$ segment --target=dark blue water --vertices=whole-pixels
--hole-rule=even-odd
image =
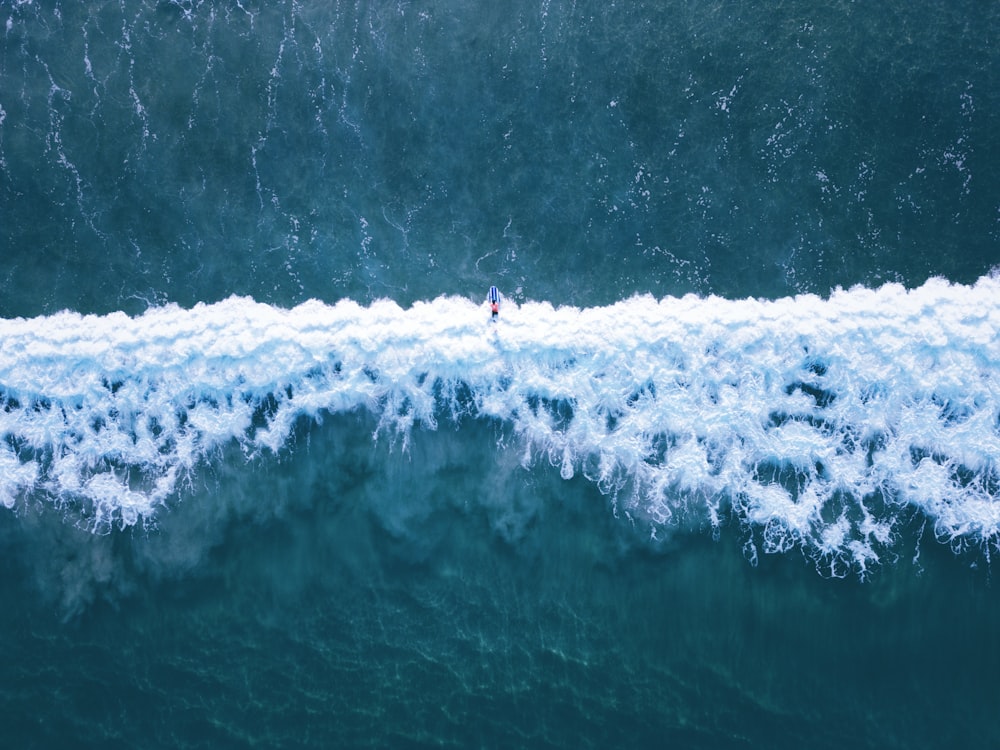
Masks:
[[[1000,313],[988,294],[1000,260],[998,8],[986,2],[651,3],[49,2],[0,2],[0,496],[0,744],[12,747],[989,747],[1000,742],[995,716],[1000,607],[992,572],[998,542]],[[448,294],[481,303],[491,283],[506,295],[495,332],[468,300],[409,307]],[[867,295],[890,281],[918,291]],[[608,307],[646,293],[665,302]],[[409,312],[369,306],[386,298]]]

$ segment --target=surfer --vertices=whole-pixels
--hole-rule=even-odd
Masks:
[[[491,308],[491,321],[496,322],[498,318],[499,310],[500,294],[496,286],[491,286],[489,291],[488,298]]]

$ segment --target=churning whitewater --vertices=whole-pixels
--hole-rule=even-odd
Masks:
[[[525,466],[548,460],[567,479],[580,473],[613,498],[617,510],[656,532],[682,519],[718,526],[730,514],[754,532],[750,555],[800,547],[838,571],[850,566],[862,572],[893,544],[899,524],[919,511],[942,540],[995,546],[1000,542],[1000,279],[995,273],[968,287],[934,279],[912,291],[897,285],[836,291],[827,299],[807,295],[773,301],[635,297],[610,306],[580,309],[533,302],[505,304],[498,325],[490,324],[487,306],[466,298],[443,297],[405,309],[385,299],[365,307],[347,299],[331,305],[312,300],[288,311],[237,297],[187,310],[174,306],[156,307],[133,319],[121,313],[98,317],[66,312],[46,317],[0,321],[0,501],[10,509],[39,498],[64,506],[98,531],[154,521],[158,507],[178,497],[195,468],[235,442],[250,457],[283,450],[297,421],[365,408],[379,419],[374,438],[388,434],[406,444],[443,420],[494,419],[514,435]]]

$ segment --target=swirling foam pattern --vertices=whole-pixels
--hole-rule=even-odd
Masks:
[[[568,479],[581,473],[614,498],[617,508],[657,530],[683,519],[717,526],[728,513],[750,527],[767,552],[800,546],[820,558],[864,569],[892,545],[898,524],[920,512],[943,540],[994,545],[1000,540],[1000,280],[994,274],[966,287],[935,279],[912,291],[897,285],[836,291],[827,299],[807,295],[773,301],[637,297],[606,307],[580,309],[533,302],[505,304],[499,325],[490,325],[484,304],[446,296],[405,309],[388,300],[364,307],[346,299],[331,306],[314,300],[287,311],[239,297],[187,310],[166,305],[132,319],[122,313],[99,317],[66,312],[46,317],[0,321],[0,502],[9,507],[37,496],[81,510],[96,530],[150,522],[200,462],[235,442],[250,455],[283,449],[297,420],[359,409],[377,414],[379,429],[414,439],[414,426],[433,429],[440,420],[495,419],[519,437],[525,465],[544,457]]]

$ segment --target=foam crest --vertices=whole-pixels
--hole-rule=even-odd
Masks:
[[[537,302],[504,305],[499,325],[490,325],[485,307],[465,298],[444,297],[405,309],[385,299],[365,308],[347,299],[331,306],[314,300],[287,311],[238,297],[189,309],[157,307],[134,319],[119,313],[96,318],[67,312],[43,318],[0,321],[0,502],[9,507],[39,496],[83,511],[96,530],[150,522],[199,466],[236,442],[249,456],[284,448],[297,420],[365,408],[379,417],[378,431],[413,439],[413,428],[472,418],[499,420],[519,436],[525,466],[547,461],[567,479],[581,474],[612,496],[618,509],[656,529],[684,520],[716,526],[731,514],[750,529],[749,554],[804,548],[836,572],[852,567],[864,571],[892,545],[899,525],[919,510],[942,539],[996,546],[1000,541],[1000,338],[1000,279],[986,276],[971,287],[933,280],[913,291],[894,285],[773,301],[635,297],[607,307],[578,309]]]

